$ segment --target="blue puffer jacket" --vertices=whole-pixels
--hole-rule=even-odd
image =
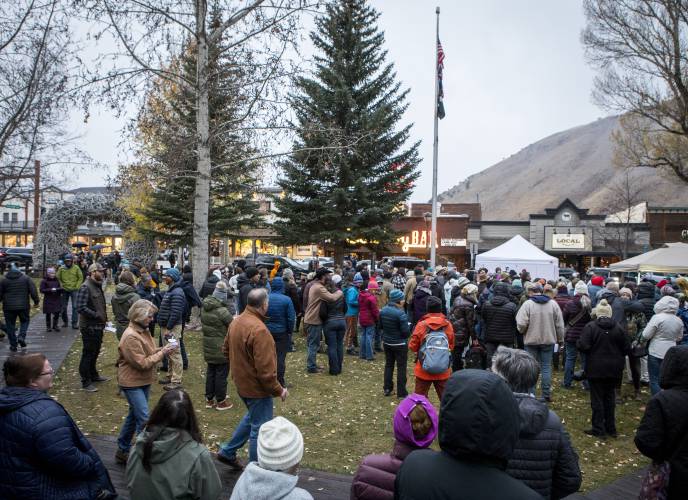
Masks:
[[[275,277],[271,283],[271,292],[269,295],[269,299],[266,324],[271,334],[276,335],[285,334],[293,332],[295,321],[295,310],[291,299],[284,294],[284,285],[282,277]]]
[[[159,324],[162,328],[171,329],[175,326],[183,323],[185,318],[185,312],[187,305],[186,296],[182,288],[181,280],[172,285],[163,296],[159,309],[157,318]]]
[[[380,312],[380,320],[383,332],[383,343],[390,345],[399,345],[407,343],[410,333],[410,328],[407,316],[403,309],[390,305],[386,305]]]
[[[5,387],[0,392],[0,499],[42,500],[73,500],[94,499],[102,489],[115,491],[108,474],[100,458],[64,408],[45,393],[36,389],[17,387]]]

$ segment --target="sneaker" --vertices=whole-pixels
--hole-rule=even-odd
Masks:
[[[206,401],[205,408],[208,409],[212,409],[216,407],[214,399],[207,399]]]
[[[315,369],[307,369],[307,372],[310,373],[315,374],[322,373],[324,372],[324,368],[320,367],[316,367]]]
[[[118,448],[118,449],[115,454],[115,460],[117,464],[124,465],[128,462],[129,453],[125,452]]]
[[[25,348],[27,345],[24,339],[18,339],[18,343],[20,347]]]
[[[217,460],[222,463],[227,465],[234,471],[240,472],[244,470],[244,466],[236,456],[231,458],[225,456],[218,452],[217,456]]]
[[[392,391],[393,390],[384,390],[384,396],[387,397],[391,395]]]
[[[219,411],[229,410],[233,407],[233,403],[229,402],[228,398],[224,398],[226,399],[221,402],[217,403],[215,409]]]
[[[172,377],[168,376],[161,379],[159,379],[158,383],[162,385],[166,385],[171,383],[171,378]]]
[[[170,383],[163,386],[163,389],[166,391],[174,390],[178,389],[182,389],[184,387],[179,383],[174,383],[170,382]]]
[[[106,382],[110,380],[112,380],[108,377],[98,376],[100,377],[93,378],[92,381],[95,382]]]
[[[81,390],[88,392],[96,392],[99,390],[94,385],[90,384],[81,388],[83,389]]]

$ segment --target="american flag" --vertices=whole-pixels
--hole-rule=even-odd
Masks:
[[[443,73],[444,61],[445,55],[440,41],[438,37],[437,42],[437,66],[438,88],[437,115],[439,119],[443,119],[445,116],[445,112],[443,104]]]

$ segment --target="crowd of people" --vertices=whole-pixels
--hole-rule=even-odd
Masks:
[[[348,258],[340,265],[296,277],[291,269],[258,269],[240,261],[220,269],[210,269],[201,289],[194,290],[190,268],[170,268],[161,273],[120,265],[111,305],[118,345],[117,383],[130,408],[119,434],[116,461],[126,466],[127,484],[134,498],[220,498],[221,483],[201,435],[191,400],[183,388],[183,373],[188,364],[183,338],[197,316],[203,339],[206,408],[222,411],[234,408],[227,390],[230,374],[245,414],[229,439],[221,445],[215,458],[241,474],[231,498],[311,498],[309,493],[296,487],[298,466],[304,454],[302,433],[292,422],[273,414],[273,398],[289,398],[287,355],[294,350],[294,335],[305,336],[306,362],[302,369],[313,375],[346,376],[347,354],[369,362],[384,354],[381,396],[399,398],[393,420],[395,443],[390,454],[364,457],[352,483],[351,499],[419,498],[562,498],[578,490],[582,481],[577,455],[560,418],[548,406],[555,398],[551,371],[563,369],[562,391],[571,390],[577,381],[590,394],[591,427],[584,432],[599,439],[617,438],[615,411],[625,374],[634,389],[633,398],[640,400],[642,384],[649,385],[652,397],[635,436],[638,450],[653,460],[652,474],[665,476],[668,498],[684,498],[688,491],[684,473],[688,464],[688,366],[688,278],[656,284],[649,280],[621,282],[593,275],[553,281],[531,277],[528,271],[422,269],[369,268]],[[0,436],[19,426],[38,428],[49,413],[63,415],[48,422],[71,436],[60,445],[84,469],[75,471],[71,487],[30,455],[44,437],[31,432],[16,432],[0,445],[0,493],[10,498],[81,498],[50,494],[57,488],[81,488],[85,498],[107,498],[115,492],[102,463],[64,409],[46,395],[53,373],[46,358],[38,353],[11,356],[4,367],[8,387],[0,391]],[[6,319],[20,319],[19,336],[14,325],[7,324],[10,348],[25,347],[30,305],[37,305],[41,291],[47,331],[67,326],[67,305],[72,299],[72,327],[79,328],[84,343],[79,369],[83,391],[96,392],[98,383],[109,380],[98,373],[97,360],[108,319],[103,283],[107,269],[94,261],[84,275],[69,254],[58,269],[48,269],[37,291],[33,281],[14,268],[0,282],[0,294]],[[150,413],[148,398],[159,371],[168,374],[159,380],[166,392]],[[413,391],[409,395],[407,369],[409,351],[413,358]],[[432,387],[441,403],[438,412],[427,397]],[[28,483],[34,472],[47,477],[38,485]],[[237,454],[248,444],[248,465]],[[318,364],[318,353],[326,355],[327,367]],[[442,453],[429,449],[436,437]],[[70,461],[60,468],[70,477]],[[50,455],[44,462],[52,465],[58,455]]]

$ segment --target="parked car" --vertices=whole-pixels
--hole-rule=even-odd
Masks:
[[[329,257],[317,257],[318,262],[318,266],[330,268],[334,268],[334,259]],[[314,257],[307,257],[296,262],[302,265],[302,267],[312,270],[314,269],[314,265],[312,264],[316,258]]]
[[[429,263],[427,260],[421,259],[414,257],[400,256],[402,257],[392,257],[391,264],[394,268],[400,268],[402,267],[408,270],[412,270],[419,265],[426,269],[429,267]]]
[[[309,270],[298,262],[288,257],[265,254],[258,254],[255,259],[251,259],[251,263],[249,263],[249,257],[246,257],[247,265],[253,265],[259,269],[267,269],[268,271],[272,271],[275,261],[279,261],[281,270],[288,268],[292,269],[297,280],[303,274],[308,274]]]
[[[20,267],[23,267],[27,269],[31,267],[33,263],[33,249],[24,247],[9,247],[0,252],[0,261],[5,267],[13,263]]]
[[[609,268],[597,267],[592,267],[588,269],[587,273],[589,276],[593,274],[606,278],[611,276],[612,272]]]
[[[576,270],[572,268],[559,268],[559,277],[562,277],[566,279],[570,280],[572,275],[576,272]]]

